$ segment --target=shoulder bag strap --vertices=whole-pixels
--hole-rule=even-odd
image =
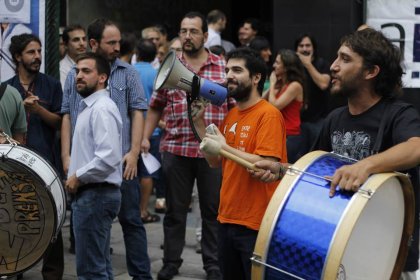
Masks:
[[[0,86],[0,100],[1,100],[5,92],[7,85],[8,84],[4,82],[4,84],[3,82]]]
[[[388,111],[387,111],[390,106],[388,101],[385,101],[384,112],[383,116],[381,120],[380,124],[376,138],[372,151],[372,154],[376,154],[379,153],[380,150],[382,145],[384,134],[385,127],[390,118]]]

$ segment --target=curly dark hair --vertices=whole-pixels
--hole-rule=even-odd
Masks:
[[[24,50],[27,46],[30,43],[34,41],[39,43],[41,47],[43,45],[42,44],[40,40],[36,35],[28,33],[24,33],[22,34],[13,36],[11,39],[11,43],[9,49],[10,52],[12,56],[14,62],[16,66],[18,66],[18,62],[16,58],[16,55],[21,55]]]
[[[369,28],[363,30],[357,31],[342,38],[341,40],[341,44],[348,47],[353,51],[360,55],[363,59],[363,67],[367,70],[372,69],[375,65],[379,67],[380,70],[376,78],[374,87],[376,94],[377,94],[385,98],[396,98],[402,91],[402,76],[404,72],[401,64],[402,56],[400,51],[382,32]]]

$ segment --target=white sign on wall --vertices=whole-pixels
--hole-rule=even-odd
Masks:
[[[6,81],[15,75],[15,66],[9,51],[9,47],[13,36],[25,33],[31,33],[39,37],[43,45],[42,51],[43,57],[45,53],[45,0],[0,0],[0,23],[2,23],[2,27],[0,35],[0,82]],[[40,72],[44,72],[44,64],[42,64]],[[42,62],[46,62],[44,58]]]
[[[0,0],[0,16],[3,20],[3,21],[11,23],[22,23],[26,24],[30,23],[30,7],[31,1],[23,0]]]
[[[405,74],[403,78],[404,87],[413,88],[420,88],[420,0],[367,0],[367,24],[372,27],[383,32],[395,45],[399,47],[403,54],[404,58],[404,64]]]

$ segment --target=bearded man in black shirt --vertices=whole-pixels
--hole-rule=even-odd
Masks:
[[[343,38],[335,60],[331,66],[331,93],[344,95],[347,99],[347,106],[338,108],[329,114],[324,123],[317,141],[313,149],[317,150],[332,151],[341,155],[359,160],[355,163],[343,166],[336,170],[332,178],[330,196],[334,196],[337,186],[341,189],[356,192],[371,174],[394,171],[396,170],[409,173],[415,196],[415,223],[413,236],[404,270],[400,279],[416,279],[416,272],[418,268],[419,246],[419,203],[418,199],[419,181],[418,166],[420,162],[420,119],[415,107],[399,101],[396,98],[402,87],[402,81],[401,52],[381,32],[368,28],[348,35]],[[265,181],[277,180],[284,170],[280,164],[264,161],[260,161],[255,164],[266,171],[253,172],[255,177]]]

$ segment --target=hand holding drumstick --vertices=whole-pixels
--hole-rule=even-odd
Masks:
[[[218,142],[215,140],[211,138],[206,136],[202,141],[200,144],[200,149],[208,154],[216,156],[216,155],[220,155],[224,157],[234,161],[244,167],[248,169],[256,171],[260,171],[261,169],[255,167],[255,165],[229,152],[222,149],[222,145]]]
[[[286,169],[281,167],[281,174],[279,173],[275,174],[268,170],[267,171],[258,167],[254,164],[240,156],[226,150],[222,147],[227,147],[225,139],[216,126],[210,126],[206,128],[207,132],[206,137],[202,141],[200,145],[200,149],[207,154],[213,156],[222,156],[231,160],[237,163],[246,168],[251,175],[256,178],[262,181],[267,182],[272,182],[278,180],[283,177]],[[276,164],[277,163],[270,160],[262,160],[265,161]],[[282,166],[279,162],[278,164]]]

